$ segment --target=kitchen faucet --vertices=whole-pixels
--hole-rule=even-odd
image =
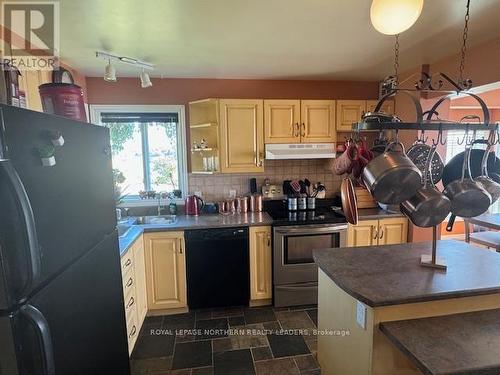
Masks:
[[[157,211],[157,216],[161,216],[161,199],[162,195],[163,194],[159,193],[157,195],[158,202]]]

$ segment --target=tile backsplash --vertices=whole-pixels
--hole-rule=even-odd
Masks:
[[[236,190],[237,195],[245,195],[250,193],[250,178],[256,177],[258,191],[260,192],[265,179],[269,178],[271,184],[276,184],[281,185],[284,180],[298,180],[308,178],[312,184],[319,182],[323,183],[327,190],[326,196],[330,197],[339,192],[341,181],[343,176],[334,175],[331,171],[331,166],[332,160],[328,159],[308,159],[306,160],[265,160],[265,173],[247,174],[225,174],[209,175],[189,174],[189,194],[193,194],[198,191],[201,191],[204,199],[208,201],[214,201],[219,199],[229,197],[229,190]]]

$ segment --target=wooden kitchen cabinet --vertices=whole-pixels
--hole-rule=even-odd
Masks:
[[[184,232],[159,232],[144,234],[145,261],[146,263],[146,283],[148,307],[149,310],[159,310],[187,308],[187,296],[186,265],[184,236]]]
[[[379,223],[379,220],[362,220],[364,221],[359,221],[357,225],[353,225],[349,224],[348,229],[348,246],[370,246],[378,244],[378,235],[377,231]]]
[[[408,222],[406,218],[402,217],[391,218],[376,220],[360,220],[357,225],[353,225],[349,224],[348,229],[348,247],[367,246],[386,245],[403,243],[407,243]]]
[[[220,165],[222,173],[253,173],[264,172],[264,135],[263,112],[263,100],[241,99],[224,99],[219,102],[220,113],[219,117],[220,123],[220,134],[221,142]]]
[[[366,100],[337,100],[337,113],[336,130],[339,131],[351,132],[353,123],[360,121],[362,115],[366,110]]]
[[[43,112],[43,109],[41,99],[39,92],[39,86],[43,84],[48,83],[52,80],[50,76],[51,72],[47,71],[38,71],[26,70],[21,72],[19,83],[20,90],[24,91],[26,95],[26,100],[27,108],[33,110]]]
[[[363,114],[366,112],[374,111],[377,104],[378,100],[337,100],[337,112],[336,129],[337,131],[350,132],[352,131],[352,124],[360,121]],[[395,113],[394,100],[387,100],[381,107],[380,111],[391,114]]]
[[[300,142],[300,126],[301,122],[300,118],[301,114],[301,100],[264,100],[264,116],[265,138],[265,143],[275,144],[284,143],[295,143]]]
[[[389,218],[387,219],[379,220],[379,236],[378,245],[387,245],[405,243],[407,242],[408,222],[406,218]]]
[[[148,309],[146,280],[145,257],[143,235],[136,241],[137,245],[133,247],[134,254],[135,268],[136,289],[137,303],[137,312],[139,324],[141,326],[147,314]]]
[[[133,351],[147,312],[147,307],[145,277],[145,265],[144,260],[143,237],[141,236],[133,243],[125,254],[121,258],[123,285],[124,303],[124,307],[126,319],[129,354]]]
[[[394,101],[392,100],[386,100],[382,105],[382,106],[379,111],[384,112],[390,114],[394,114],[395,112],[395,108]],[[366,103],[366,112],[374,112],[377,104],[379,100],[367,100]]]
[[[301,143],[330,143],[336,141],[335,118],[335,101],[331,100],[301,100]]]
[[[335,142],[336,138],[335,123],[335,101],[331,100],[264,100],[264,113],[265,143],[271,144],[288,143],[328,143]]]
[[[271,226],[261,226],[259,227],[250,227],[249,231],[250,263],[250,305],[265,304],[266,300],[271,304],[272,294],[272,258],[271,235]]]

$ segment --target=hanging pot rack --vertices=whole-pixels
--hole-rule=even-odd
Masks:
[[[464,77],[470,14],[470,0],[467,0],[460,55],[458,79],[454,81],[450,76],[442,72],[432,73],[422,72],[419,80],[411,87],[402,88],[398,79],[399,63],[399,35],[395,35],[394,56],[394,74],[386,79],[383,84],[386,93],[377,103],[374,112],[378,114],[385,100],[397,94],[403,94],[410,98],[415,108],[416,122],[402,122],[395,116],[392,121],[384,122],[378,118],[369,118],[369,121],[364,120],[353,124],[352,128],[353,132],[367,131],[402,130],[417,130],[424,132],[428,130],[439,131],[438,143],[443,144],[442,132],[450,130],[462,130],[468,135],[469,130],[480,131],[490,131],[489,139],[493,139],[498,145],[500,141],[499,123],[490,124],[490,113],[484,101],[477,95],[469,91],[472,87],[472,80]],[[477,101],[482,111],[482,120],[475,122],[466,121],[456,122],[437,119],[433,120],[433,116],[438,115],[437,108],[453,95],[468,95]],[[429,111],[423,112],[419,99],[413,94],[414,92],[444,94],[433,106]],[[477,119],[472,116],[465,116],[462,120]]]

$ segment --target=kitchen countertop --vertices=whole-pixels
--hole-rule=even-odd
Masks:
[[[482,374],[500,374],[500,358],[498,354],[500,345],[500,309],[490,310],[428,318],[380,323],[380,329],[390,340],[394,345],[411,359],[424,374]]]
[[[375,220],[394,217],[401,217],[405,216],[400,212],[396,213],[387,211],[380,208],[366,208],[364,209],[358,209],[358,219],[361,220]]]
[[[119,238],[120,255],[123,256],[134,241],[144,232],[167,231],[179,231],[193,229],[203,229],[212,228],[235,227],[264,226],[272,224],[272,218],[265,212],[252,212],[244,214],[233,214],[229,215],[211,214],[206,214],[198,216],[178,215],[175,223],[170,224],[156,224],[132,225],[125,236]]]
[[[500,293],[500,254],[472,246],[464,242],[449,240],[440,240],[438,244],[437,256],[445,259],[448,268],[446,272],[420,266],[420,255],[431,254],[431,242],[411,243],[404,244],[318,250],[314,252],[314,259],[321,269],[341,288],[353,297],[372,307],[402,304],[489,294]]]

